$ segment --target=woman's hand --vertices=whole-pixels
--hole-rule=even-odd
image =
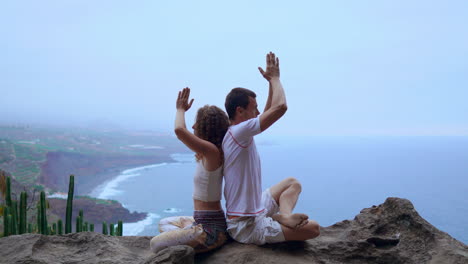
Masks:
[[[176,108],[177,110],[181,110],[188,111],[191,107],[194,100],[193,97],[190,102],[190,103],[188,102],[190,94],[190,88],[186,87],[181,91],[179,91],[178,96],[176,103]]]

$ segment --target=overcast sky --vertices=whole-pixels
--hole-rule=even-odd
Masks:
[[[261,110],[267,98],[268,86],[256,68],[265,64],[265,54],[271,50],[280,57],[282,79],[289,107],[288,113],[270,130],[272,134],[299,135],[468,135],[468,1],[211,1],[102,1],[88,0],[66,1],[43,1],[1,1],[0,7],[0,121],[4,123],[113,124],[126,128],[171,131],[175,114],[175,101],[178,89],[190,86],[195,102],[187,118],[190,127],[197,108],[206,104],[215,104],[224,109],[224,96],[234,87],[245,87],[255,91]]]

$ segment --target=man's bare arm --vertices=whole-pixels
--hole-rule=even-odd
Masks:
[[[265,112],[260,115],[260,125],[261,131],[264,131],[283,116],[287,110],[287,106],[286,99],[283,87],[280,80],[279,60],[274,53],[270,52],[266,57],[267,66],[265,71],[259,66],[259,70],[263,77],[268,80],[269,84],[269,94],[265,108]]]
[[[268,97],[264,110],[265,113],[269,108],[270,110],[272,98],[272,87],[270,81],[269,83],[269,90]]]

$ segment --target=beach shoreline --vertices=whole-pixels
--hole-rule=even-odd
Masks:
[[[119,168],[118,172],[112,174],[115,176],[109,177],[108,176],[106,181],[100,184],[86,195],[100,199],[115,200],[122,204],[124,208],[130,211],[133,209],[120,202],[117,196],[123,192],[118,188],[126,181],[141,175],[140,172],[163,166],[167,166],[169,164],[191,162],[192,160],[191,154],[181,153],[174,153],[169,155],[170,161],[148,164],[143,166]],[[158,214],[153,212],[143,212],[147,215],[145,218],[135,222],[124,222],[124,235],[136,236],[144,230],[148,226],[152,224],[157,219],[162,217]],[[114,172],[116,167],[111,170]]]

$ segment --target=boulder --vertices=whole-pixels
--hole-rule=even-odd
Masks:
[[[345,220],[328,227],[322,227],[320,237],[303,242],[288,242],[263,246],[245,245],[237,243],[228,243],[217,251],[196,256],[196,263],[233,263],[237,264],[248,263],[324,263],[328,264],[341,263],[386,263],[390,264],[409,263],[468,263],[468,246],[456,240],[446,233],[439,230],[422,218],[409,200],[397,198],[388,198],[383,204],[364,209],[352,220]]]

